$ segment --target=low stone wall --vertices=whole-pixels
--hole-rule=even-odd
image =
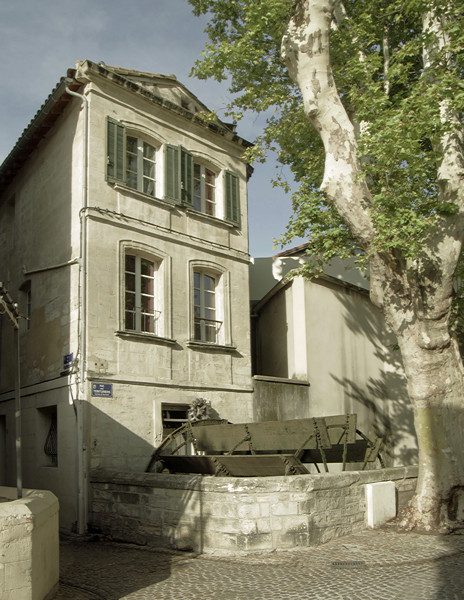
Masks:
[[[23,490],[23,498],[17,499],[16,488],[0,487],[0,565],[0,599],[5,600],[42,600],[53,597],[58,587],[59,575],[59,529],[58,520],[59,506],[57,498],[50,491],[38,490]]]
[[[117,540],[159,547],[210,553],[231,553],[243,551],[266,551],[316,545],[367,527],[365,489],[366,484],[384,481],[394,481],[397,491],[397,503],[400,508],[412,495],[416,485],[417,467],[397,467],[377,470],[316,475],[301,475],[282,477],[237,478],[179,475],[160,473],[126,473],[103,471],[94,471],[91,476],[91,499],[89,520],[93,529]]]

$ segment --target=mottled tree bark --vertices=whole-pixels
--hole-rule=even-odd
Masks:
[[[433,234],[427,238],[423,255],[414,261],[407,260],[398,253],[380,254],[375,252],[374,241],[376,233],[370,214],[371,194],[360,167],[355,126],[350,119],[338,95],[331,67],[329,39],[334,13],[344,14],[341,2],[334,0],[300,0],[282,42],[282,55],[291,76],[301,89],[306,114],[321,136],[325,150],[325,170],[321,188],[347,224],[355,238],[371,257],[371,300],[383,311],[388,325],[397,336],[407,377],[409,395],[413,404],[419,449],[419,477],[416,495],[403,516],[404,527],[432,530],[448,529],[464,523],[464,377],[462,362],[456,341],[449,336],[449,322],[453,291],[453,279],[464,237],[464,188],[463,145],[462,132],[457,121],[455,129],[447,132],[441,140],[442,161],[437,174],[443,201],[452,201],[460,207],[457,214],[440,219]],[[430,48],[423,49],[425,65],[443,39],[440,23],[431,13],[424,16],[424,26],[430,34]],[[442,107],[443,118],[450,122],[445,101]]]

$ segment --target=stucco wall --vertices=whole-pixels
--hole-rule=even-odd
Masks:
[[[387,331],[383,317],[378,309],[374,307],[366,293],[353,287],[341,285],[327,280],[316,282],[307,282],[305,299],[308,336],[307,340],[308,378],[311,384],[310,395],[311,408],[315,415],[353,413],[358,414],[358,428],[369,437],[382,436],[385,444],[384,457],[390,465],[414,464],[417,459],[412,407],[409,401],[400,352],[396,349],[394,336]]]
[[[75,426],[75,416],[69,393],[67,378],[55,382],[57,388],[42,390],[40,385],[24,390],[21,401],[22,407],[22,433],[21,437],[22,457],[22,474],[23,484],[29,488],[44,489],[52,491],[60,500],[60,526],[71,531],[76,521],[76,459],[77,454]],[[0,485],[16,486],[15,418],[15,404],[12,400],[0,403],[0,415],[5,415],[8,423],[7,446],[8,457],[6,476]],[[50,426],[48,416],[50,407],[56,408],[57,418],[57,464],[53,465],[50,457],[45,454],[44,448]]]
[[[52,597],[58,586],[59,572],[58,501],[50,491],[23,489],[23,498],[16,500],[16,489],[4,487],[0,487],[0,597],[4,600],[42,600]],[[2,498],[8,500],[2,502]]]
[[[372,439],[379,435],[384,438],[383,457],[389,465],[413,464],[416,460],[416,440],[414,431],[413,414],[408,397],[406,383],[399,350],[395,348],[395,339],[387,330],[381,313],[372,304],[366,291],[324,276],[311,281],[296,278],[275,288],[257,307],[256,375],[286,377],[309,381],[309,416],[320,416],[351,413],[358,414],[358,428]]]
[[[259,422],[277,420],[287,420],[309,418],[313,416],[310,412],[309,393],[309,383],[304,381],[285,379],[276,377],[260,376],[257,375],[253,377],[253,383],[254,391],[253,395],[254,421]]]
[[[267,551],[319,544],[366,527],[366,511],[365,484],[381,481],[394,481],[397,491],[398,506],[402,506],[412,495],[416,485],[417,467],[406,467],[320,475],[299,475],[286,477],[232,478],[145,473],[135,474],[105,471],[94,471],[91,476],[92,496],[90,518],[91,528],[117,539],[139,544],[215,553]]]

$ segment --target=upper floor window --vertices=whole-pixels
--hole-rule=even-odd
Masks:
[[[193,205],[194,209],[212,216],[216,216],[215,203],[215,183],[216,177],[214,172],[202,164],[194,163],[194,175],[193,198]]]
[[[155,147],[141,139],[131,136],[127,136],[126,141],[126,182],[129,187],[150,195],[155,197],[155,176],[156,160],[155,162],[156,151]]]
[[[158,267],[157,263],[142,256],[134,254],[125,253],[124,303],[124,322],[126,330],[158,335],[158,321],[161,313],[157,308],[156,304],[157,292],[156,287],[157,283],[156,278]]]
[[[124,184],[128,187],[154,197],[161,197],[164,189],[164,200],[183,205],[210,216],[221,218],[235,225],[240,225],[240,185],[239,177],[231,171],[214,170],[214,166],[208,167],[200,161],[196,161],[193,154],[181,146],[165,145],[163,155],[157,151],[156,146],[134,135],[128,134],[124,124],[108,117],[107,122],[107,164],[106,173],[108,181]]]
[[[122,183],[133,189],[152,196],[156,196],[156,147],[141,138],[127,134],[126,128],[123,124],[108,117],[107,122],[107,167],[106,172],[108,180]]]

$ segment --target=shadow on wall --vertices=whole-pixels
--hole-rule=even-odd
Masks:
[[[406,380],[403,369],[400,351],[397,347],[395,336],[387,331],[380,311],[369,302],[370,310],[358,311],[359,298],[353,294],[344,294],[343,299],[345,324],[353,336],[365,336],[369,342],[375,357],[383,365],[383,369],[378,371],[378,377],[370,376],[362,381],[345,376],[341,377],[333,373],[329,374],[344,390],[346,412],[357,412],[356,405],[365,407],[368,411],[368,424],[359,423],[358,428],[368,425],[370,434],[384,438],[384,454],[388,465],[395,464],[408,465],[417,463],[417,443],[414,425],[413,409],[408,396]],[[356,363],[357,356],[350,354],[350,360]],[[356,372],[356,366],[352,371]]]
[[[210,515],[205,514],[202,502],[202,476],[193,476],[185,483],[185,477],[180,479],[175,475],[145,472],[155,448],[130,428],[135,424],[130,418],[137,413],[137,401],[132,399],[133,406],[124,405],[126,421],[123,425],[98,408],[91,406],[92,436],[90,447],[90,478],[89,530],[94,533],[101,533],[116,541],[122,541],[139,545],[199,552],[203,550],[205,525]]]

